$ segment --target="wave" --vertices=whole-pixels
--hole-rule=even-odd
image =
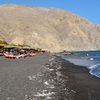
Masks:
[[[96,58],[93,57],[89,57],[87,60],[87,57],[84,57],[84,59],[80,57],[74,56],[70,57],[72,56],[60,55],[59,55],[61,58],[74,64],[77,65],[83,66],[87,68],[88,70],[89,68],[89,73],[92,75],[97,77],[100,78],[100,57],[96,57],[98,58],[94,57]],[[92,60],[91,61],[91,59],[92,59]]]
[[[89,67],[90,71],[89,72],[90,74],[95,76],[99,78],[100,78],[100,64],[97,64]]]

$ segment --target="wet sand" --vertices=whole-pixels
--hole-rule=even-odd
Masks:
[[[71,63],[64,60],[63,59],[61,65],[62,67],[61,72],[63,73],[61,74],[68,77],[67,84],[67,85],[70,89],[75,91],[75,92],[72,98],[70,99],[73,100],[100,100],[100,79],[94,76],[90,75],[88,69],[87,69],[84,67],[75,65]],[[61,58],[57,58],[60,60],[61,60]]]
[[[14,60],[10,59],[0,59],[0,100],[100,100],[100,79],[95,77],[95,76],[90,75],[87,69],[81,66],[77,66],[64,60],[59,57],[49,55],[45,55],[39,54],[39,55],[33,58],[17,59]]]

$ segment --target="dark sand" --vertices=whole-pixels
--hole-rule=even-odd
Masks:
[[[67,86],[71,89],[75,91],[75,93],[71,99],[72,100],[100,100],[100,79],[96,77],[89,74],[89,70],[84,67],[75,65],[71,63],[67,62],[64,60],[63,59],[61,65],[62,67],[61,72],[63,73],[61,74],[68,77]],[[57,58],[60,60],[61,60],[61,58]]]
[[[32,58],[33,57],[29,58],[13,59],[0,58],[0,100],[31,100],[32,97],[33,99],[33,95],[36,90],[35,86],[41,85],[36,82],[33,83],[31,80],[32,80],[32,78],[28,76],[32,76],[37,74],[43,71],[45,69],[41,66],[47,63],[49,59],[50,56],[43,54],[45,55],[40,54],[36,56]]]
[[[1,59],[0,57],[0,100],[100,100],[100,79],[95,77],[95,76],[90,75],[87,69],[81,66],[77,66],[68,62],[64,60],[59,57],[57,57],[49,55],[41,55],[41,54],[33,58],[17,59],[14,60],[10,59]]]

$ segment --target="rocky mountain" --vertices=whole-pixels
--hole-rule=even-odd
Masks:
[[[4,40],[10,43],[25,45],[29,45],[34,48],[40,48],[45,49],[51,51],[58,52],[64,50],[70,51],[75,50],[100,50],[100,25],[96,25],[86,19],[82,17],[69,12],[61,9],[47,8],[37,7],[33,7],[17,5],[0,5],[0,40]]]

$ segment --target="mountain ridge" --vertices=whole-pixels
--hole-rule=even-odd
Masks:
[[[100,25],[93,24],[93,23],[82,17],[74,14],[68,11],[66,11],[61,9],[47,8],[39,7],[35,7],[16,5],[11,5],[0,5],[0,39],[7,41],[9,43],[19,44],[24,45],[22,44],[28,45],[34,48],[41,48],[50,51],[55,52],[59,52],[65,50],[70,51],[89,50],[100,50],[100,44],[99,46],[100,40]]]

